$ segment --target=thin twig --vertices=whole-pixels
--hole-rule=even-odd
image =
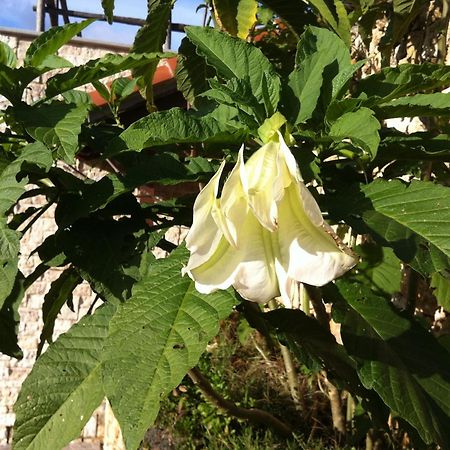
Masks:
[[[216,406],[231,415],[240,419],[244,419],[256,423],[263,424],[272,428],[282,435],[288,437],[292,435],[292,429],[286,424],[267,412],[256,408],[245,408],[239,407],[234,403],[223,398],[220,394],[215,391],[209,382],[196,366],[188,372],[188,375],[193,382],[202,392],[209,401]]]

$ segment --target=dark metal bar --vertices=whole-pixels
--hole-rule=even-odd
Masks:
[[[68,10],[50,7],[46,7],[45,11],[49,13],[65,14],[71,17],[90,19],[91,18],[103,21],[107,21],[106,15],[100,14],[71,10]],[[130,25],[142,26],[145,25],[146,21],[142,19],[119,16],[114,16],[113,21],[117,23],[122,23]],[[185,24],[173,23],[171,25],[171,30],[177,32],[184,32]],[[35,11],[36,9],[34,6],[33,8]]]
[[[46,3],[45,11],[48,12],[50,19],[51,27],[57,26],[59,25],[58,21],[59,17],[59,13],[56,13],[57,8],[54,0],[46,0],[45,5]]]
[[[60,0],[61,8],[64,12],[62,13],[63,17],[63,20],[65,24],[67,24],[71,21],[69,21],[69,17],[67,13],[67,9],[68,9],[66,0]]]

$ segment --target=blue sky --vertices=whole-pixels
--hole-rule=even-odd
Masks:
[[[35,30],[35,14],[32,8],[37,0],[1,0],[0,27],[6,27]],[[131,44],[138,27],[121,24],[114,24],[111,26],[104,22],[96,22],[83,31],[83,36],[87,38],[129,44]],[[196,13],[195,10],[202,0],[177,0],[173,13],[172,21],[187,24],[201,24],[203,19],[203,9]],[[147,0],[115,0],[115,15],[139,18],[145,18],[146,14]],[[74,10],[98,13],[102,13],[101,4],[101,0],[67,0],[68,8]],[[176,50],[182,37],[181,33],[172,33],[172,48]]]

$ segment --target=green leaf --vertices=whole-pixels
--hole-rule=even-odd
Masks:
[[[64,58],[56,55],[49,55],[44,58],[44,59],[41,64],[42,71],[48,71],[53,69],[66,68],[70,68],[74,66],[71,62]]]
[[[339,292],[353,310],[350,310],[341,304],[340,308],[346,310],[343,314],[342,333],[345,347],[359,362],[359,374],[365,388],[374,388],[394,413],[403,418],[416,428],[424,441],[428,443],[436,442],[444,446],[449,441],[450,433],[448,426],[450,409],[449,354],[432,335],[416,323],[394,310],[389,301],[376,296],[372,291],[360,284],[350,281],[338,280],[337,285]]]
[[[369,76],[360,80],[356,88],[356,95],[368,97],[372,103],[378,97],[386,101],[401,97],[408,94],[415,94],[419,91],[430,90],[448,86],[450,82],[450,66],[441,65],[429,63],[421,64],[401,64],[394,68],[388,67],[383,69],[378,73]]]
[[[175,75],[177,83],[177,88],[183,95],[187,102],[197,107],[203,98],[197,97],[209,88],[208,78],[212,78],[215,72],[213,68],[207,65],[205,59],[196,53],[196,49],[189,39],[184,37],[179,48]]]
[[[135,122],[118,137],[111,145],[109,152],[113,154],[123,150],[128,150],[139,151],[147,147],[166,144],[202,142],[225,141],[238,143],[244,141],[246,133],[245,129],[236,129],[225,123],[219,122],[209,115],[202,116],[177,108],[173,108],[170,110],[153,113]]]
[[[121,77],[114,80],[111,84],[111,95],[114,100],[124,98],[133,93],[135,89],[136,85],[136,80],[123,77]]]
[[[42,72],[36,68],[28,67],[11,68],[4,64],[0,63],[0,95],[4,96],[13,104],[20,104],[22,100],[23,91],[32,80],[39,76]]]
[[[439,273],[433,273],[430,286],[434,289],[433,293],[435,296],[439,305],[447,311],[450,312],[450,282],[449,275],[446,273],[443,274]]]
[[[399,160],[416,162],[422,160],[429,160],[450,161],[450,135],[446,134],[436,134],[428,132],[420,132],[407,135],[399,132],[393,132],[383,138],[381,142],[377,156],[377,160],[381,162],[392,162],[392,160]]]
[[[99,406],[104,396],[101,377],[101,364],[100,359],[110,320],[114,313],[114,307],[107,305],[97,310],[93,315],[85,317],[57,340],[38,360],[23,385],[15,406],[16,419],[13,442],[15,450],[42,450],[63,448],[72,440],[78,437],[84,425],[88,420],[95,408]]]
[[[416,233],[434,245],[446,255],[450,257],[450,229],[448,225],[450,221],[450,201],[449,188],[429,182],[415,181],[408,185],[398,180],[386,181],[378,180],[362,188],[363,193],[373,206],[374,210]]]
[[[351,40],[349,20],[343,3],[339,0],[333,0],[333,2],[322,0],[310,0],[309,2],[311,5],[322,17],[330,26],[340,38],[344,41],[347,46],[350,46]]]
[[[348,139],[354,147],[359,148],[368,153],[372,159],[376,156],[380,140],[379,131],[381,127],[380,123],[374,116],[372,110],[363,107],[354,112],[350,112],[346,113],[337,119],[331,126],[329,132],[329,136],[336,142],[341,142]]]
[[[20,359],[23,357],[22,351],[18,345],[18,331],[20,319],[19,312],[19,307],[23,299],[25,291],[24,281],[25,279],[20,272],[15,281],[13,288],[11,292],[5,300],[3,304],[0,308],[0,352],[9,356]]]
[[[374,109],[378,117],[383,119],[397,117],[433,116],[446,116],[450,115],[450,93],[434,93],[430,94],[418,94],[406,97],[395,99],[385,103],[378,104]]]
[[[114,54],[107,54],[101,58],[90,61],[84,65],[71,68],[67,72],[56,75],[49,79],[47,85],[46,94],[47,98],[51,98],[68,90],[70,90],[115,74],[125,70],[136,68],[147,64],[153,61],[157,61],[163,57],[173,56],[171,54],[155,53],[145,54],[132,54],[125,56]]]
[[[38,356],[39,356],[46,341],[51,344],[55,321],[63,305],[72,298],[72,293],[75,288],[82,280],[76,271],[72,267],[68,267],[51,285],[49,291],[45,294],[42,310],[44,325],[40,337],[40,341],[38,345],[37,352]]]
[[[237,8],[237,14],[236,18],[237,24],[237,36],[240,38],[245,40],[248,36],[251,30],[254,26],[257,20],[256,15],[258,6],[258,2],[255,0],[239,0]]]
[[[17,58],[14,52],[9,45],[2,41],[0,41],[0,64],[4,65],[11,68],[15,68],[17,64]]]
[[[4,218],[0,218],[0,308],[2,308],[11,292],[14,286],[16,275],[18,271],[19,236],[19,233],[8,228]]]
[[[338,93],[343,85],[342,76],[343,72],[353,68],[348,48],[335,34],[325,29],[314,27],[308,27],[298,43],[296,58],[296,67],[289,77],[289,88],[284,100],[290,111],[291,123],[296,124],[304,122],[312,117],[321,96],[327,94],[329,98],[322,97],[321,107],[328,106],[332,97]]]
[[[91,96],[86,92],[79,90],[70,90],[62,94],[63,99],[64,98],[65,102],[70,104],[70,103],[78,105],[85,104],[90,110],[93,106],[93,104]]]
[[[117,314],[111,322],[108,340],[105,347],[103,363],[103,377],[106,394],[111,403],[114,413],[120,423],[127,449],[137,448],[146,430],[156,418],[159,408],[160,400],[178,385],[188,370],[196,365],[208,342],[218,331],[219,321],[229,314],[235,301],[234,296],[225,290],[206,296],[202,295],[195,291],[194,284],[189,278],[180,276],[185,253],[181,255],[173,255],[166,259],[158,260],[152,265],[148,274],[134,286],[132,297],[119,307]]]
[[[392,295],[400,291],[402,277],[401,264],[400,260],[396,257],[392,249],[388,247],[384,247],[370,243],[365,243],[354,250],[362,257],[362,261],[356,266],[356,272],[363,283],[368,281],[372,289],[381,294],[387,294]]]
[[[92,18],[81,22],[68,24],[61,26],[52,27],[47,31],[41,34],[32,42],[27,51],[24,60],[24,65],[29,66],[38,67],[42,65],[46,57],[55,53],[58,49],[64,45],[80,32],[94,21]]]
[[[51,166],[52,160],[46,147],[39,143],[35,143],[27,145],[23,148],[20,156],[8,164],[7,159],[2,163],[3,169],[0,175],[0,309],[2,307],[14,286],[16,275],[18,271],[19,233],[9,228],[7,224],[4,216],[16,202],[25,190],[25,186],[28,181],[27,176],[18,181],[17,177],[21,171],[24,164],[30,165],[29,167],[36,166],[47,169]]]
[[[212,0],[212,3],[215,21],[216,21],[222,31],[226,31],[233,36],[237,36],[238,32],[238,26],[236,18],[237,16],[237,9],[239,4],[239,0]]]
[[[112,219],[100,219],[93,217],[79,220],[55,235],[55,245],[79,271],[80,275],[90,283],[93,290],[107,300],[116,303],[123,301],[130,296],[132,286],[138,277],[138,268],[142,251],[144,237],[133,234],[144,225],[137,219],[116,221]],[[70,207],[70,196],[63,205],[61,201],[57,208]],[[56,218],[59,223],[59,212],[57,210]]]
[[[104,13],[107,18],[109,24],[112,24],[114,19],[113,15],[114,9],[114,0],[102,0],[101,4],[104,11]]]
[[[400,42],[407,32],[411,24],[421,12],[426,11],[429,4],[428,0],[393,0],[393,13],[390,18],[388,26],[384,35],[380,41],[379,46],[385,60],[389,60],[393,47]]]
[[[354,228],[359,234],[370,234],[375,241],[383,246],[390,246],[394,251],[396,256],[409,265],[424,276],[428,276],[435,272],[444,270],[449,267],[450,259],[445,250],[446,235],[445,216],[448,212],[446,188],[432,183],[415,181],[409,186],[398,180],[387,181],[377,180],[365,186],[347,188],[341,187],[338,195],[330,195],[326,206],[333,220],[343,220]],[[428,214],[431,205],[437,208],[435,213]],[[436,197],[431,202],[426,200],[429,195]],[[443,223],[440,222],[440,211],[442,205]],[[388,206],[392,201],[392,209]]]
[[[230,80],[225,84],[220,84],[217,80],[211,79],[209,81],[212,89],[205,92],[201,95],[211,99],[216,100],[219,104],[223,104],[234,107],[243,112],[248,116],[252,116],[255,120],[254,125],[255,127],[264,122],[265,112],[263,107],[254,96],[251,90],[249,83],[243,80],[235,79]]]
[[[17,177],[23,168],[24,164],[36,166],[46,171],[51,167],[53,161],[50,153],[46,146],[39,142],[29,144],[22,148],[20,155],[6,166],[0,174],[0,215],[6,214],[16,202],[25,190],[25,186],[28,181],[26,177],[18,181]]]
[[[138,154],[133,154],[135,157],[125,176],[114,174],[110,174],[93,183],[89,182],[78,184],[69,189],[61,195],[55,213],[56,219],[59,227],[65,228],[71,225],[80,218],[86,217],[95,211],[102,210],[120,197],[125,198],[124,194],[129,193],[140,186],[150,183],[157,183],[163,185],[172,185],[184,182],[207,181],[216,171],[218,166],[201,157],[188,158],[188,164],[182,163],[178,155],[167,152],[158,155]],[[118,157],[118,161],[126,167],[126,159]],[[131,207],[131,199],[135,199],[131,195],[129,204]]]
[[[14,112],[14,118],[25,127],[26,130],[32,137],[41,142],[51,149],[57,148],[57,157],[64,160],[69,163],[73,162],[75,155],[79,148],[78,141],[78,136],[81,131],[81,127],[88,115],[89,110],[87,105],[83,103],[77,105],[60,102],[55,102],[48,104],[43,104],[37,107],[33,107],[25,105],[16,108]]]
[[[280,79],[271,63],[258,48],[240,39],[232,37],[211,28],[197,27],[186,27],[186,33],[191,42],[196,46],[199,53],[204,56],[208,64],[214,67],[219,75],[228,80],[235,78],[248,81],[252,91],[258,102],[265,105],[268,117],[272,115],[277,109],[280,92]],[[266,96],[264,90],[267,89]]]
[[[147,0],[148,12],[145,25],[140,28],[137,33],[132,47],[131,52],[135,54],[144,54],[154,52],[161,52],[163,49],[163,45],[166,39],[171,13],[175,0]],[[141,66],[133,68],[133,77],[138,79],[138,84],[144,92],[144,97],[147,101],[147,106],[149,110],[153,110],[153,77],[157,67],[157,60],[152,60]]]
[[[299,36],[303,33],[305,26],[314,24],[317,25],[317,18],[313,12],[311,7],[301,0],[291,0],[287,2],[284,0],[265,0],[261,2],[267,6],[283,19],[292,30]]]

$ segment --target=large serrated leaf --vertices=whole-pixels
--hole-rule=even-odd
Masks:
[[[339,0],[335,0],[331,1],[327,0],[308,0],[311,5],[322,17],[342,40],[349,46],[351,41],[350,28],[349,20],[343,3]]]
[[[20,181],[16,178],[22,169],[22,165],[25,163],[31,164],[46,170],[50,168],[53,160],[49,151],[42,143],[36,142],[23,147],[19,156],[7,165],[0,174],[0,214],[3,215],[13,206],[23,192],[28,179],[23,177]]]
[[[57,158],[62,159],[69,163],[73,162],[75,155],[78,150],[78,137],[81,131],[81,127],[87,118],[89,110],[89,106],[83,103],[77,105],[63,102],[55,102],[48,104],[43,104],[38,107],[33,107],[25,105],[16,108],[14,112],[14,118],[23,125],[27,132],[35,139],[43,143],[51,149],[57,149],[56,154]]]
[[[372,75],[360,80],[356,88],[357,90],[356,95],[366,94],[368,98],[375,97],[368,101],[373,102],[378,97],[386,101],[401,97],[411,93],[415,94],[419,91],[424,91],[448,86],[450,82],[450,67],[431,63],[425,63],[423,64],[401,64],[393,68],[389,67],[382,69],[379,73]]]
[[[362,189],[367,199],[369,199],[374,209],[378,212],[413,231],[434,245],[445,254],[450,257],[450,214],[450,189],[430,182],[414,181],[409,185],[398,180],[386,181],[380,180],[369,184]]]
[[[132,298],[118,308],[117,314],[111,322],[109,336],[105,347],[103,377],[106,394],[111,403],[114,413],[120,424],[127,448],[131,450],[137,448],[146,430],[156,418],[161,398],[178,385],[187,371],[196,365],[208,342],[218,331],[219,321],[229,314],[235,301],[234,296],[225,290],[206,296],[202,295],[195,291],[193,280],[181,276],[183,257],[174,255],[164,260],[159,260],[152,265],[147,275],[134,286]]]
[[[37,353],[39,356],[46,341],[52,344],[52,337],[56,318],[64,304],[72,298],[72,293],[75,288],[82,280],[75,268],[69,267],[51,284],[49,291],[45,294],[42,312],[44,325],[40,337],[40,341],[37,349]]]
[[[450,434],[448,427],[450,408],[450,374],[449,355],[445,348],[441,346],[435,338],[418,324],[396,311],[388,301],[377,296],[364,285],[350,281],[338,280],[337,285],[340,294],[350,306],[343,315],[342,336],[347,351],[359,360],[359,375],[365,387],[375,389],[394,413],[401,416],[417,429],[422,438],[428,443],[437,442],[444,446],[449,442]],[[339,308],[345,308],[342,303]]]
[[[0,174],[0,309],[13,288],[18,268],[19,238],[20,234],[16,231],[9,228],[4,216],[12,207],[24,191],[27,181],[26,177],[18,181],[16,177],[21,172],[23,163],[28,163],[32,165],[47,169],[51,166],[52,160],[46,147],[40,143],[28,144],[23,148],[20,156],[8,164],[5,159],[3,169]]]
[[[410,186],[398,180],[377,180],[367,185],[340,189],[339,195],[331,195],[327,201],[327,207],[331,216],[336,220],[344,220],[361,234],[370,234],[375,241],[383,246],[391,247],[394,251],[396,256],[409,265],[424,276],[429,276],[433,273],[447,269],[450,265],[450,260],[448,247],[449,233],[446,223],[449,215],[448,188],[427,182],[413,181]]]
[[[296,58],[296,67],[289,77],[289,88],[283,100],[287,106],[292,124],[304,122],[312,117],[322,94],[323,97],[320,106],[324,110],[331,101],[332,93],[338,93],[343,85],[341,75],[344,71],[352,69],[349,50],[341,39],[328,30],[315,27],[308,27],[298,44]]]
[[[235,78],[249,81],[253,94],[261,104],[265,105],[268,111],[277,109],[280,92],[280,79],[271,63],[258,48],[239,39],[230,36],[211,28],[195,27],[187,27],[186,32],[188,37],[197,48],[198,52],[205,57],[208,63],[215,68],[219,75],[228,80]]]
[[[202,100],[198,95],[204,92],[209,88],[208,79],[213,77],[215,72],[213,68],[207,65],[205,59],[197,54],[195,47],[186,37],[182,41],[178,51],[177,65],[175,75],[177,83],[177,88],[183,95],[187,102],[195,106]]]
[[[53,76],[48,82],[46,92],[46,96],[50,98],[69,90],[115,74],[125,70],[136,68],[147,64],[152,61],[158,61],[160,58],[173,56],[172,54],[154,53],[146,54],[131,54],[126,56],[122,56],[117,54],[108,54],[96,60],[92,60],[81,66],[71,68],[67,72]]]
[[[175,0],[147,0],[148,12],[145,25],[140,28],[137,33],[132,48],[132,52],[136,54],[141,54],[153,52],[161,52],[167,35],[172,10]],[[157,67],[157,61],[148,61],[147,64],[134,68],[132,76],[138,79],[138,84],[144,92],[144,96],[147,101],[147,106],[149,110],[153,110],[153,85],[152,80]]]
[[[36,67],[41,66],[47,56],[52,55],[62,46],[75,36],[94,21],[94,19],[89,19],[81,22],[67,24],[63,26],[56,26],[41,34],[31,43],[26,53],[23,65]]]
[[[431,116],[446,116],[450,115],[450,93],[433,93],[431,94],[418,94],[410,96],[398,98],[385,103],[378,104],[375,109],[377,116],[383,119],[389,118],[400,117]]]
[[[68,260],[79,270],[82,277],[88,281],[96,292],[109,301],[117,303],[124,300],[130,296],[132,286],[138,277],[137,268],[139,264],[143,245],[142,237],[132,234],[143,224],[132,220],[124,220],[120,221],[94,218],[89,219],[85,218],[78,221],[55,235],[55,241],[57,248],[64,252]],[[64,199],[65,206],[60,203],[57,207],[70,207],[70,197]],[[58,223],[60,211],[55,215]]]
[[[210,115],[201,116],[178,108],[172,108],[172,110],[153,113],[135,122],[118,137],[112,144],[109,150],[111,154],[124,150],[130,150],[139,151],[147,147],[161,145],[177,143],[204,142],[218,140],[239,143],[245,139],[246,129],[236,129],[225,123],[220,122],[216,120]]]
[[[16,419],[13,444],[15,450],[37,450],[60,449],[77,437],[94,410],[101,402],[104,396],[101,378],[100,357],[107,334],[109,322],[114,313],[114,306],[108,305],[97,310],[94,315],[85,317],[57,340],[38,360],[23,385],[15,406]]]
[[[368,153],[372,159],[376,156],[380,140],[379,132],[381,125],[379,121],[375,118],[372,110],[363,107],[354,112],[349,112],[344,114],[335,121],[331,126],[329,132],[330,137],[336,142],[341,142],[349,139],[353,146],[361,149]]]
[[[402,276],[401,266],[401,262],[395,255],[392,249],[388,247],[383,247],[373,243],[366,242],[356,248],[356,252],[361,256],[362,260],[355,268],[358,277],[363,282],[368,282],[372,289],[381,294],[390,295],[400,292]]]

